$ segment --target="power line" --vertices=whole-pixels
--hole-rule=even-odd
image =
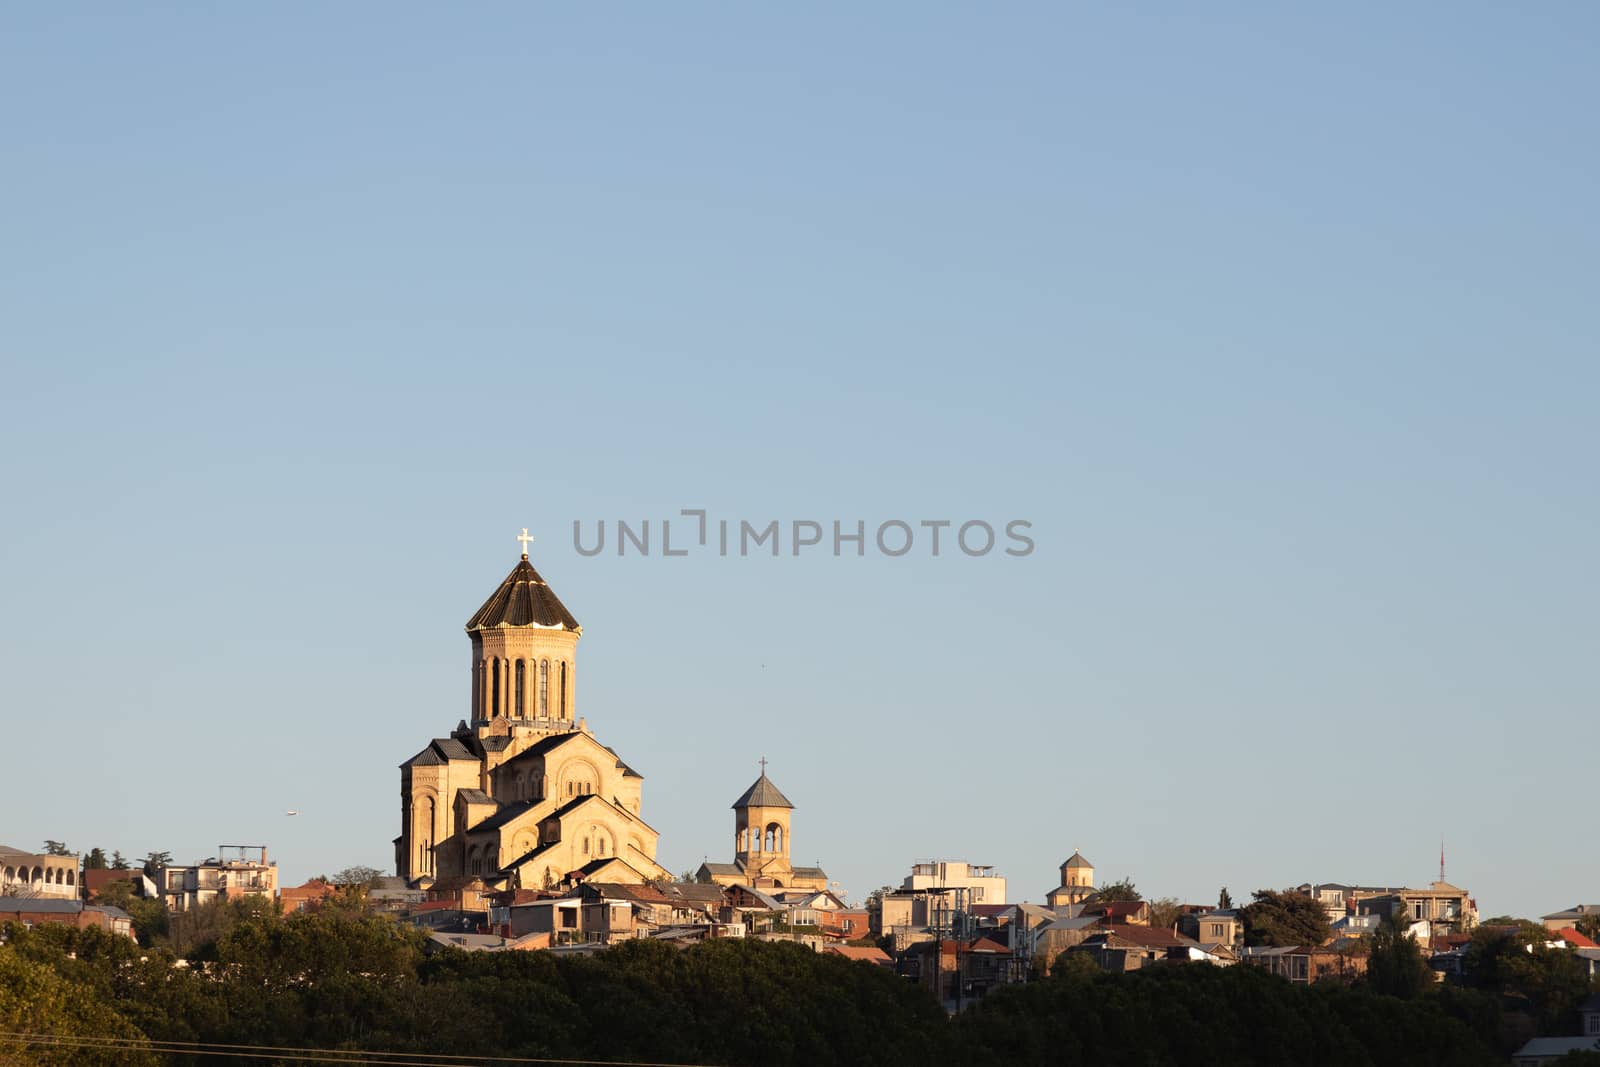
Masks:
[[[469,1064],[520,1064],[565,1065],[569,1067],[708,1067],[700,1064],[633,1061],[392,1052],[377,1050],[343,1050],[280,1046],[108,1037],[73,1036],[24,1032],[0,1032],[0,1041],[17,1041],[26,1045],[84,1050],[134,1050],[165,1054],[188,1054],[316,1063],[349,1064],[365,1067],[462,1067]]]

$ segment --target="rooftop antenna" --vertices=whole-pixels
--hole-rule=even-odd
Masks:
[[[1446,872],[1445,859],[1445,845],[1443,835],[1441,835],[1441,848],[1440,857],[1439,880],[1442,883],[1446,881],[1445,872]]]

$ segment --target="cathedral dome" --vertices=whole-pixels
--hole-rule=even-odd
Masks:
[[[465,626],[469,632],[507,627],[529,627],[566,630],[581,634],[581,626],[528,561],[525,555]]]

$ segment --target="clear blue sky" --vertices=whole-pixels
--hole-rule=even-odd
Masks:
[[[8,5],[0,22],[1,702],[6,754],[0,840],[208,856],[218,843],[267,842],[291,881],[356,862],[390,866],[400,763],[463,716],[468,694],[466,619],[516,560],[515,532],[535,529],[534,560],[582,623],[578,711],[645,776],[645,811],[674,870],[731,852],[731,804],[766,756],[797,808],[794,847],[859,896],[928,856],[998,864],[1017,899],[1040,900],[1073,847],[1147,892],[1199,900],[1306,881],[1427,882],[1446,836],[1452,875],[1491,912],[1541,913],[1600,896],[1595,809],[1597,191],[1600,13],[1587,3],[1146,7],[714,6]],[[736,519],[1030,519],[1038,549],[1029,557],[581,558],[572,547],[572,520],[658,518],[691,506]]]

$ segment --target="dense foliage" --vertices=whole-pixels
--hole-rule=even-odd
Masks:
[[[1247,944],[1253,946],[1281,946],[1320,945],[1330,937],[1330,924],[1327,912],[1317,900],[1306,893],[1262,889],[1254,892],[1252,902],[1241,910]]]
[[[1120,976],[1058,965],[1051,980],[999,989],[954,1025],[962,1062],[995,1065],[1021,1063],[1277,1065],[1284,1063],[1346,1065],[1410,1064],[1467,1065],[1501,1063],[1503,1059],[1468,1028],[1431,1003],[1411,1004],[1354,988],[1295,986],[1252,967],[1158,966]]]
[[[1050,978],[1000,989],[953,1022],[920,987],[873,965],[813,953],[797,945],[724,939],[680,950],[652,941],[630,942],[591,956],[528,952],[470,953],[432,948],[419,930],[346,907],[284,917],[244,905],[230,905],[185,934],[198,939],[185,960],[94,929],[7,926],[0,950],[0,1031],[148,1037],[155,1040],[357,1049],[463,1056],[561,1057],[705,1064],[1150,1063],[1466,1064],[1503,1062],[1508,1036],[1502,999],[1510,998],[1543,1016],[1569,1011],[1577,990],[1559,967],[1530,970],[1486,940],[1474,983],[1502,972],[1524,985],[1502,995],[1472,988],[1422,988],[1412,950],[1397,942],[1384,946],[1387,985],[1411,999],[1385,995],[1370,987],[1298,987],[1251,968],[1169,964],[1126,975],[1103,975],[1081,953],[1062,956]],[[139,1063],[126,1053],[25,1049],[0,1042],[0,1063]]]

